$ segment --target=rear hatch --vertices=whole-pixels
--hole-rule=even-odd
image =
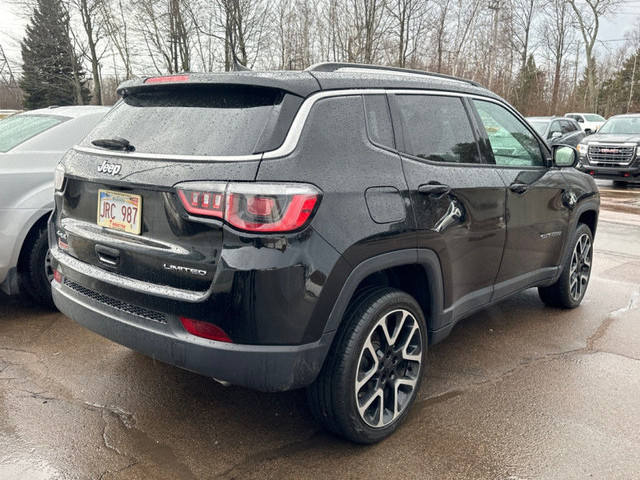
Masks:
[[[224,185],[227,181],[254,181],[263,151],[275,149],[281,144],[302,99],[281,89],[248,86],[211,85],[156,86],[126,95],[82,143],[64,158],[66,180],[62,202],[56,209],[56,230],[58,246],[78,260],[127,277],[155,284],[202,292],[209,289],[215,274],[223,241],[222,223],[217,218],[195,218],[188,214],[176,191],[175,184],[193,181]]]

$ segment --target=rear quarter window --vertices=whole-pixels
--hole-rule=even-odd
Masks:
[[[387,99],[385,95],[364,95],[365,112],[367,128],[367,131],[370,141],[376,145],[391,149],[395,148],[394,144],[393,131]]]
[[[266,88],[229,86],[190,87],[170,88],[162,90],[143,91],[126,96],[85,139],[83,146],[92,147],[92,140],[120,137],[129,141],[137,153],[172,155],[216,156],[236,156],[253,154],[262,135],[270,135],[279,116],[285,93],[279,90]]]

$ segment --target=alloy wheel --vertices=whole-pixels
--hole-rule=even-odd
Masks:
[[[592,247],[590,237],[586,234],[582,234],[577,241],[573,251],[570,269],[570,292],[572,299],[578,301],[584,296],[590,276],[591,268]]]
[[[381,428],[390,424],[400,416],[414,395],[421,370],[422,354],[422,337],[417,319],[408,311],[401,308],[385,314],[375,325],[368,336],[360,353],[355,380],[355,393],[357,409],[362,420],[371,427]]]

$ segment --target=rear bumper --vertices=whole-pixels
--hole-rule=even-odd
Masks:
[[[156,318],[147,310],[130,309],[122,302],[114,300],[110,302],[107,297],[86,289],[72,288],[68,280],[63,278],[62,282],[53,281],[52,288],[54,302],[61,312],[79,324],[100,335],[160,361],[226,382],[263,391],[284,391],[306,386],[313,382],[321,368],[335,332],[323,334],[317,342],[297,346],[249,345],[232,344],[205,339],[191,335],[183,328],[177,316],[159,314]]]

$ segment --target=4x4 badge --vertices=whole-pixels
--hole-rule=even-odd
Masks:
[[[113,176],[117,175],[121,170],[122,166],[120,164],[116,164],[110,163],[105,160],[97,169],[98,172],[110,174]]]

